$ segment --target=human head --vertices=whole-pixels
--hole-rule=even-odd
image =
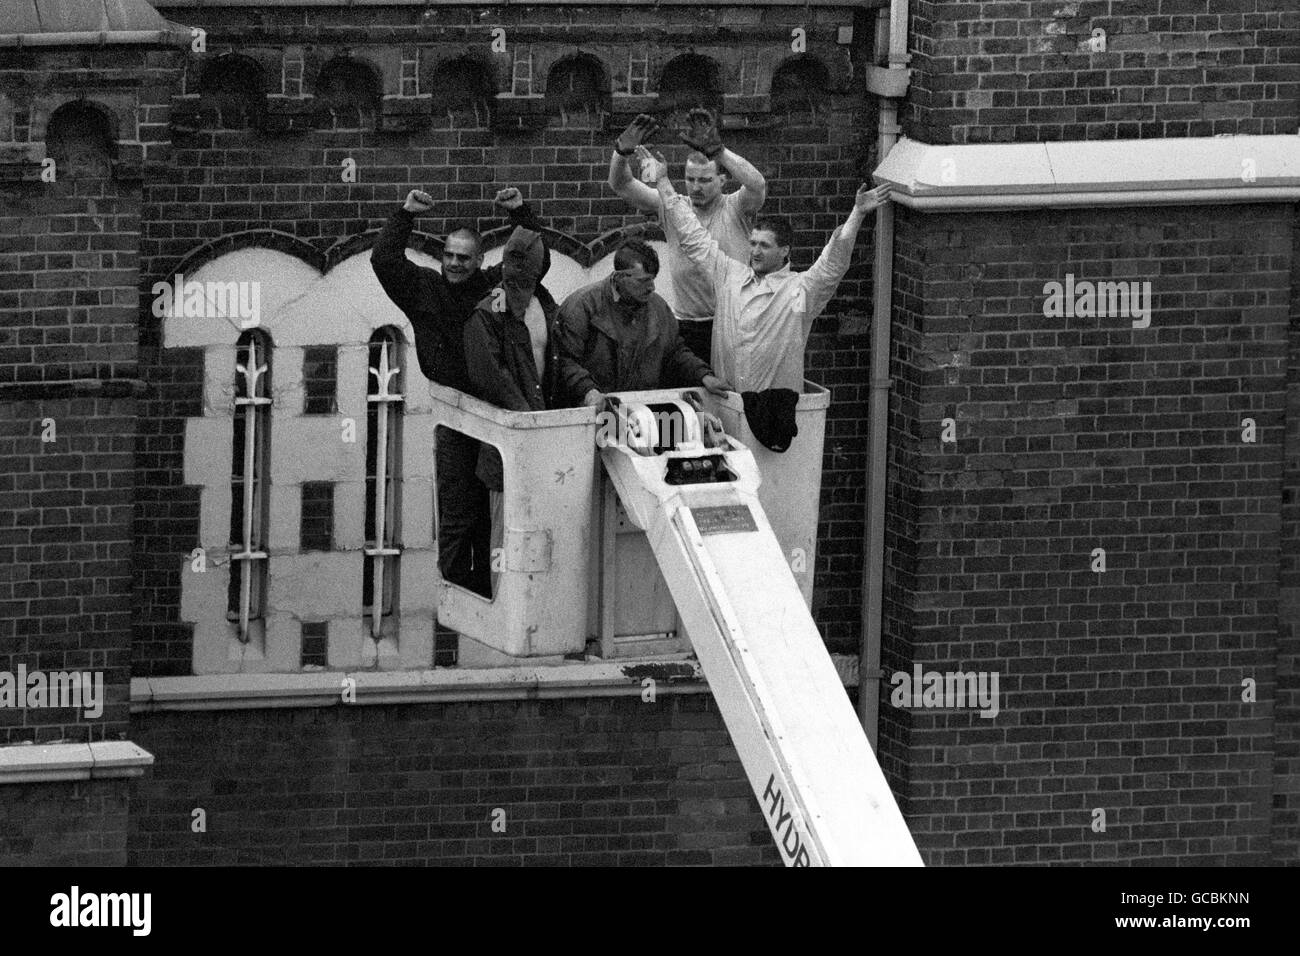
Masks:
[[[721,195],[727,176],[715,160],[710,160],[702,152],[693,151],[687,155],[684,177],[687,193],[694,206],[708,207]]]
[[[502,282],[511,311],[515,314],[521,314],[525,312],[543,272],[544,264],[544,252],[540,234],[519,225],[514,229],[503,250],[502,265]]]
[[[777,216],[763,216],[756,221],[750,236],[750,265],[756,274],[761,276],[778,270],[788,263],[793,234],[791,225],[787,219]]]
[[[482,265],[483,254],[481,237],[477,231],[468,227],[461,227],[452,231],[444,242],[441,260],[443,277],[450,283],[455,284],[468,280]]]
[[[637,239],[627,239],[619,246],[614,255],[614,267],[613,282],[620,298],[626,298],[639,303],[646,303],[654,292],[654,281],[659,269],[659,260],[655,251],[649,244]]]

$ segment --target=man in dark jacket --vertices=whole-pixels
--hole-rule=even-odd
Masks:
[[[546,270],[544,244],[540,233],[517,226],[505,246],[501,268],[502,280],[477,306],[465,326],[465,356],[471,394],[506,410],[524,412],[545,410],[550,403],[554,365],[550,352],[551,332],[558,310],[555,302],[540,281]],[[481,444],[477,476],[489,490],[491,521],[490,547],[494,550],[502,544],[504,533],[504,479],[501,455],[490,444]]]
[[[541,280],[545,273],[544,242],[538,232],[517,226],[504,248],[501,267],[502,281],[476,307],[465,326],[465,355],[470,394],[503,409],[523,412],[544,410],[553,404],[555,364],[551,348],[558,307]],[[499,455],[485,445],[480,456],[479,476],[491,491],[502,491]]]
[[[500,266],[483,270],[481,239],[475,230],[463,228],[452,231],[445,241],[441,258],[442,272],[418,266],[406,257],[405,251],[416,215],[432,212],[435,202],[426,192],[414,188],[386,223],[373,248],[371,262],[375,273],[386,294],[411,320],[419,366],[427,379],[464,391],[469,384],[464,359],[464,324],[477,303],[501,280]],[[436,446],[439,568],[444,580],[490,597],[490,517],[487,490],[475,474],[480,443],[450,429],[440,429]],[[508,212],[513,223],[535,229],[540,227],[517,189],[511,188],[499,191],[494,201]]]
[[[665,300],[653,291],[660,262],[652,246],[635,239],[625,241],[615,253],[613,275],[573,292],[560,307],[557,327],[558,347],[556,382],[558,404],[600,406],[610,391],[702,386],[715,394],[724,395],[729,387],[713,374],[707,362],[693,353],[684,344],[675,316]]]

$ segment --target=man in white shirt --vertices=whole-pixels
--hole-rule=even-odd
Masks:
[[[679,137],[694,150],[686,159],[685,178],[692,214],[705,231],[717,241],[723,253],[741,262],[748,261],[751,220],[764,203],[767,182],[754,166],[722,144],[713,115],[699,107],[688,114],[690,129]],[[680,253],[677,231],[666,217],[657,191],[633,177],[627,158],[658,129],[658,121],[648,114],[640,114],[618,138],[610,163],[609,186],[638,210],[658,214],[667,238],[666,263],[676,302],[675,310],[683,340],[691,352],[708,362],[712,356],[712,333],[715,311],[714,293],[707,275]],[[740,189],[730,193],[722,192],[730,175],[742,184]]]
[[[676,193],[666,174],[666,163],[643,146],[637,148],[643,181],[656,187],[668,221],[678,233],[682,254],[701,269],[711,282],[716,298],[713,372],[743,393],[781,387],[802,393],[805,345],[813,323],[828,304],[850,264],[853,246],[864,217],[889,199],[889,186],[860,186],[847,220],[835,230],[816,262],[805,272],[793,272],[788,265],[792,231],[787,221],[778,217],[760,217],[749,237],[750,254],[745,265],[723,253],[718,242],[699,225],[686,199]]]

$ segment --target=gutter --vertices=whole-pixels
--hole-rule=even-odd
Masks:
[[[0,47],[13,47],[19,49],[31,47],[64,46],[94,47],[136,45],[188,46],[192,39],[188,29],[180,29],[179,25],[174,29],[165,29],[138,31],[88,31],[6,34],[0,34]]]
[[[1260,188],[1242,188],[1191,189],[1100,192],[1034,193],[1016,195],[913,196],[897,191],[890,193],[894,201],[908,208],[923,212],[962,210],[986,211],[1111,206],[1238,204],[1260,202],[1300,202],[1300,187],[1282,187]]]
[[[868,464],[860,645],[858,711],[871,748],[878,753],[878,718],[882,675],[880,670],[883,611],[884,532],[888,443],[887,423],[889,394],[893,381],[889,378],[894,240],[894,207],[891,201],[876,210],[875,251],[868,437]],[[887,40],[888,68],[868,70],[868,88],[880,97],[878,160],[883,162],[898,139],[898,101],[906,93],[911,74],[907,67],[908,0],[892,0],[888,9],[880,8],[877,13],[876,56],[878,60]]]

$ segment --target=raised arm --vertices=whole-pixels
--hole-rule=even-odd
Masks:
[[[682,141],[718,164],[720,168],[740,183],[739,201],[742,212],[752,215],[760,209],[766,198],[766,181],[762,174],[749,162],[723,145],[714,115],[708,110],[698,106],[688,114],[688,130],[679,135]]]
[[[608,184],[617,194],[639,210],[649,213],[658,212],[658,194],[653,189],[638,180],[632,175],[627,158],[658,129],[658,121],[648,114],[639,114],[618,138],[611,158]]]
[[[372,249],[371,261],[373,270],[386,294],[404,312],[408,314],[416,309],[421,300],[421,282],[441,282],[441,275],[435,270],[419,266],[406,257],[405,253],[416,215],[430,211],[434,205],[431,195],[414,188],[409,193],[402,207],[393,212],[382,229]]]
[[[829,303],[851,262],[852,252],[861,226],[867,214],[889,200],[890,186],[884,185],[873,189],[864,183],[857,191],[854,206],[844,223],[836,229],[813,266],[798,277],[803,284],[807,322],[815,319]]]
[[[638,147],[638,155],[641,160],[642,177],[653,183],[663,204],[666,217],[670,220],[678,239],[679,247],[688,260],[700,267],[708,274],[716,287],[726,281],[733,268],[745,274],[747,267],[735,262],[722,252],[718,243],[701,225],[686,197],[677,194],[666,174],[666,165],[661,157],[651,155],[646,147]]]
[[[530,206],[524,199],[520,190],[515,187],[506,187],[498,192],[494,198],[494,205],[506,212],[512,226],[521,226],[537,233],[542,237],[543,257],[542,277],[548,272],[551,264],[549,249],[541,223]],[[501,263],[482,270],[489,282],[495,285],[501,278]]]

